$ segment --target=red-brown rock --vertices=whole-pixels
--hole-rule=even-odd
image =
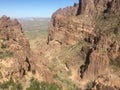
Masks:
[[[1,66],[0,72],[2,73],[3,79],[13,77],[17,79],[18,78],[22,77],[26,72],[30,70],[30,60],[29,62],[30,54],[30,47],[29,42],[25,37],[22,30],[21,24],[15,19],[16,20],[12,20],[8,17],[6,16],[2,16],[4,17],[0,18],[0,47],[1,45],[0,50],[0,54],[1,52],[0,59],[0,65],[1,63],[0,68]],[[9,69],[6,69],[7,68]]]

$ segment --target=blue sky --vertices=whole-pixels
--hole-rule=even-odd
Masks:
[[[16,18],[21,17],[50,17],[54,11],[55,12],[58,8],[63,8],[67,6],[71,6],[75,3],[73,2],[77,2],[80,0],[0,0],[0,16],[5,15],[15,18],[18,17]]]

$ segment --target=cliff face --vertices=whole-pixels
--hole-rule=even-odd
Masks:
[[[69,7],[62,9],[57,10],[52,16],[52,18],[49,32],[48,39],[48,43],[53,42],[58,42],[56,43],[62,44],[66,43],[66,44],[72,41],[74,42],[76,38],[74,35],[70,34],[76,31],[74,31],[76,27],[71,24],[71,20],[72,21],[70,18],[74,16],[76,16],[76,15],[78,8],[78,4],[75,4],[74,7]],[[72,40],[74,37],[74,41]]]
[[[119,0],[87,0],[80,0],[79,4],[75,4],[73,7],[69,7],[62,9],[57,10],[53,15],[51,21],[51,23],[48,38],[48,43],[52,42],[56,42],[62,44],[74,44],[79,41],[83,39],[85,34],[81,34],[84,33],[95,35],[93,31],[94,28],[95,30],[95,23],[93,19],[95,19],[102,14],[103,14],[104,19],[105,18],[109,17],[109,15],[117,15],[120,10],[120,6],[119,8],[120,2]],[[79,16],[76,16],[77,15]]]
[[[30,54],[30,47],[29,42],[24,36],[21,25],[20,24],[15,18],[15,20],[11,20],[9,17],[3,16],[4,17],[0,18],[0,71],[1,81],[5,79],[11,78],[12,77],[16,79],[18,79],[22,77],[22,76],[26,74],[26,72],[30,70],[30,64],[29,60]]]
[[[120,1],[118,0],[81,0],[78,2],[80,3],[79,6],[80,4],[79,9],[78,11],[80,12],[77,14],[83,14],[87,15],[98,14],[102,12],[109,13],[107,12],[116,13],[120,10],[119,4],[120,6]]]
[[[62,9],[57,10],[53,15],[51,20],[51,24],[48,37],[48,43],[52,42],[53,41],[63,44],[75,44],[71,42],[75,42],[80,41],[84,34],[83,35],[79,35],[83,33],[80,32],[91,34],[92,32],[92,34],[96,33],[91,30],[96,29],[94,26],[95,26],[96,20],[94,23],[93,19],[95,19],[102,14],[102,16],[100,17],[106,18],[110,16],[111,15],[119,15],[120,7],[120,1],[118,0],[80,0],[79,4],[75,4],[73,7],[69,7]],[[84,29],[85,30],[80,30],[80,29]],[[79,16],[76,16],[77,15]]]
[[[118,68],[119,68],[118,64],[115,64],[116,62],[119,63],[120,55],[120,12],[119,14],[120,8],[120,1],[118,0],[80,0],[79,5],[75,5],[74,7],[67,8],[61,9],[55,12],[53,15],[51,20],[51,24],[48,37],[48,44],[55,43],[63,45],[67,44],[68,45],[74,45],[79,42],[81,43],[82,48],[80,48],[80,49],[85,61],[83,65],[80,66],[80,76],[81,78],[85,78],[95,80],[98,76],[109,73],[112,73],[116,70],[112,70],[108,67],[114,66]],[[71,15],[71,11],[74,10],[74,11]],[[67,15],[66,13],[67,11]]]

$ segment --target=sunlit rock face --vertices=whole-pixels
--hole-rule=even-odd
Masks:
[[[1,77],[1,81],[5,79],[11,78],[12,77],[16,79],[18,79],[22,77],[22,76],[26,74],[26,72],[30,70],[30,64],[29,60],[30,54],[30,48],[29,41],[26,39],[22,30],[21,24],[15,19],[16,20],[13,20],[6,16],[4,16],[0,18],[0,54],[1,52],[0,57],[0,69]]]
[[[120,11],[120,1],[118,0],[80,0],[79,4],[74,4],[74,6],[68,7],[62,9],[58,9],[52,16],[51,23],[49,30],[48,39],[48,43],[53,42],[55,42],[61,44],[74,44],[83,39],[84,37],[83,33],[87,34],[86,33],[93,35],[95,32],[92,31],[95,29],[95,25],[93,20],[90,19],[94,17],[103,13],[105,17],[108,17],[110,13],[115,15],[116,14]],[[78,17],[82,16],[81,17],[81,18]],[[80,32],[84,32],[82,33]]]
[[[85,60],[84,64],[80,66],[80,77],[83,79],[89,79],[94,80],[101,75],[109,73],[113,73],[113,71],[115,71],[110,69],[111,64],[113,64],[116,66],[115,67],[119,68],[119,65],[115,63],[120,63],[118,60],[118,58],[120,58],[120,15],[120,1],[118,0],[81,0],[78,2],[80,3],[73,6],[74,7],[69,7],[62,9],[60,9],[53,14],[51,21],[51,25],[49,29],[48,40],[48,44],[55,43],[59,45],[76,45],[76,43],[81,43],[80,53],[83,54],[84,60]]]
[[[95,13],[97,14],[103,12],[108,13],[106,12],[117,13],[120,9],[120,1],[118,0],[80,0],[80,4],[79,8],[80,12],[79,14],[83,14],[92,15]]]

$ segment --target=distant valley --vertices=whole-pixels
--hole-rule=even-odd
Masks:
[[[32,44],[31,48],[33,46],[34,48],[35,44],[36,41],[41,39],[42,37],[42,41],[44,38],[46,40],[47,39],[49,24],[50,18],[38,18],[31,17],[27,18],[18,18],[18,20],[22,25],[22,27],[26,37],[30,40],[31,45]]]

